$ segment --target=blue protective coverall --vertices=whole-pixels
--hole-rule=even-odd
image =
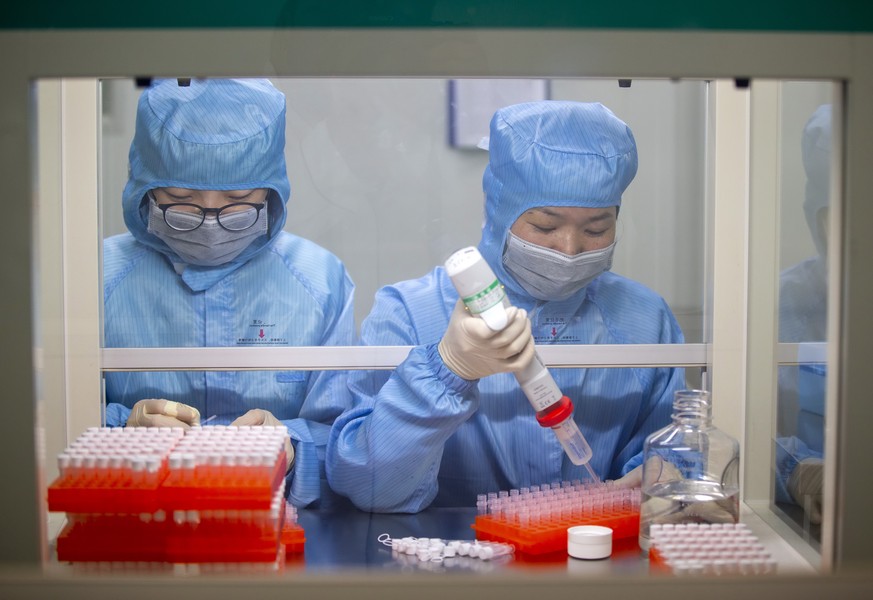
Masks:
[[[353,345],[355,341],[353,306],[354,285],[340,259],[318,245],[282,230],[290,191],[284,160],[285,97],[265,81],[193,80],[190,88],[179,88],[174,81],[159,83],[141,95],[136,135],[130,151],[131,176],[123,194],[123,212],[129,232],[106,239],[104,245],[104,331],[106,348],[159,347],[235,347]],[[331,422],[344,409],[345,376],[343,372],[274,371],[180,372],[117,372],[105,374],[106,422],[108,426],[124,426],[134,403],[145,398],[163,398],[194,406],[212,424],[228,424],[254,407],[268,410],[288,427],[295,450],[295,462],[288,483],[290,501],[301,507],[318,500],[327,486],[323,471],[323,453]],[[147,230],[146,191],[164,186],[198,189],[237,189],[268,188],[269,233],[258,238],[232,262],[213,267],[187,265],[162,241]],[[246,111],[221,110],[223,102],[248,106]]]
[[[571,464],[551,430],[538,426],[533,409],[510,372],[473,381],[463,380],[445,366],[437,349],[458,296],[442,265],[421,278],[381,288],[372,311],[362,325],[361,342],[368,345],[410,345],[414,347],[394,372],[358,372],[349,376],[355,406],[336,420],[329,439],[326,467],[331,486],[362,509],[389,512],[417,512],[429,506],[474,506],[478,494],[562,480],[585,479],[585,468]],[[492,121],[489,165],[482,180],[486,198],[486,221],[478,248],[505,287],[511,303],[528,311],[536,344],[632,344],[683,343],[682,332],[664,299],[643,285],[607,271],[565,301],[544,303],[531,297],[504,268],[501,260],[509,228],[524,211],[537,206],[599,206],[615,206],[636,170],[636,149],[593,166],[583,151],[573,148],[578,103],[554,103],[555,109],[522,129],[527,117],[515,114],[515,108],[501,109]],[[557,386],[575,403],[575,418],[593,451],[592,466],[600,478],[616,478],[640,463],[644,437],[669,423],[674,391],[684,387],[684,370],[663,368],[552,369]],[[606,108],[595,105],[597,125]],[[584,120],[581,135],[592,127]],[[606,169],[613,175],[597,178]],[[594,139],[593,146],[610,141]],[[628,178],[616,183],[623,171]]]

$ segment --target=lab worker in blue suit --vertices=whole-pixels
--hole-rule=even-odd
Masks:
[[[129,154],[129,178],[123,193],[123,215],[129,232],[104,240],[104,330],[106,348],[319,346],[354,344],[353,283],[340,259],[314,243],[283,231],[291,191],[284,158],[286,97],[267,80],[195,79],[185,86],[175,80],[160,80],[143,91],[138,102],[135,131]],[[116,372],[105,375],[107,426],[192,426],[208,420],[210,424],[285,425],[290,434],[286,444],[287,488],[291,501],[300,507],[315,503],[328,488],[323,474],[323,453],[331,422],[344,408],[337,400],[347,384],[340,372],[276,371],[180,371],[172,372]]]
[[[829,217],[831,155],[832,105],[826,104],[817,108],[806,123],[801,138],[801,152],[806,179],[803,209],[808,227],[816,249],[816,254],[783,271],[780,276],[779,311],[779,338],[781,342],[827,342],[827,232]],[[796,417],[794,429],[776,438],[776,499],[782,502],[796,503],[802,507],[811,524],[821,524],[822,516],[824,407],[827,372],[824,364],[805,361],[802,349],[798,366],[780,367],[778,385],[780,406],[790,406]]]
[[[629,127],[601,104],[554,101],[513,105],[496,111],[490,125],[489,163],[484,172],[485,219],[478,249],[503,284],[512,306],[507,327],[496,335],[464,309],[442,265],[420,278],[384,287],[377,294],[373,309],[362,325],[362,343],[370,345],[411,345],[411,352],[393,372],[360,372],[349,377],[355,405],[335,421],[327,448],[327,476],[332,487],[362,509],[383,512],[418,512],[430,506],[473,506],[479,494],[563,480],[586,480],[585,468],[571,463],[550,429],[541,427],[513,374],[531,361],[534,344],[632,344],[683,343],[682,333],[667,303],[652,290],[610,271],[616,243],[616,221],[624,191],[635,176],[638,163],[636,143]],[[552,369],[558,387],[575,402],[575,418],[593,451],[591,465],[600,478],[637,477],[645,437],[669,423],[674,392],[684,387],[684,370],[669,368]]]

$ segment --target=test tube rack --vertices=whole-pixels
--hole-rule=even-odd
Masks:
[[[686,523],[682,524],[654,524],[650,526],[651,545],[649,551],[650,568],[654,571],[677,575],[758,575],[776,573],[776,562],[745,523]]]
[[[477,539],[512,544],[519,554],[538,555],[567,551],[567,528],[578,525],[600,525],[613,529],[613,540],[636,539],[639,529],[641,493],[639,488],[616,488],[612,482],[597,483],[574,481],[566,481],[478,495],[477,500],[477,516],[473,525]]]
[[[286,428],[217,426],[185,430],[168,428],[90,428],[58,457],[59,475],[47,490],[48,511],[66,513],[67,522],[56,541],[58,560],[71,563],[92,562],[131,565],[188,564],[230,565],[240,563],[282,568],[287,556],[302,553],[305,537],[293,506],[284,501],[285,445]]]

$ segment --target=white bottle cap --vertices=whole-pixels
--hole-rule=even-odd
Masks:
[[[575,558],[593,560],[606,558],[610,556],[612,551],[612,538],[613,532],[611,528],[600,526],[589,525],[587,526],[576,526],[568,528],[568,554]]]
[[[482,260],[481,255],[476,247],[470,246],[461,249],[455,252],[446,260],[445,265],[449,277],[454,277]]]
[[[504,308],[505,294],[501,285],[490,267],[476,247],[466,247],[452,254],[445,264],[446,271],[458,293],[472,314],[477,315],[483,319],[488,327],[495,331],[500,331],[508,324]]]

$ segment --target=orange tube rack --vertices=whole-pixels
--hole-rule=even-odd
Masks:
[[[583,483],[576,481],[511,490],[479,496],[477,503],[478,514],[472,527],[478,539],[512,544],[520,554],[539,555],[567,551],[567,528],[578,525],[600,525],[613,529],[613,540],[638,537],[639,528],[640,488],[627,489],[615,488],[612,482],[600,483]]]
[[[212,427],[185,430],[165,428],[91,428],[58,456],[60,475],[48,488],[48,511],[66,513],[67,523],[56,541],[58,560],[69,562],[209,564],[257,563],[280,568],[288,554],[302,553],[305,540],[303,529],[297,524],[296,509],[284,501],[285,452],[284,437],[288,435],[284,427]]]

